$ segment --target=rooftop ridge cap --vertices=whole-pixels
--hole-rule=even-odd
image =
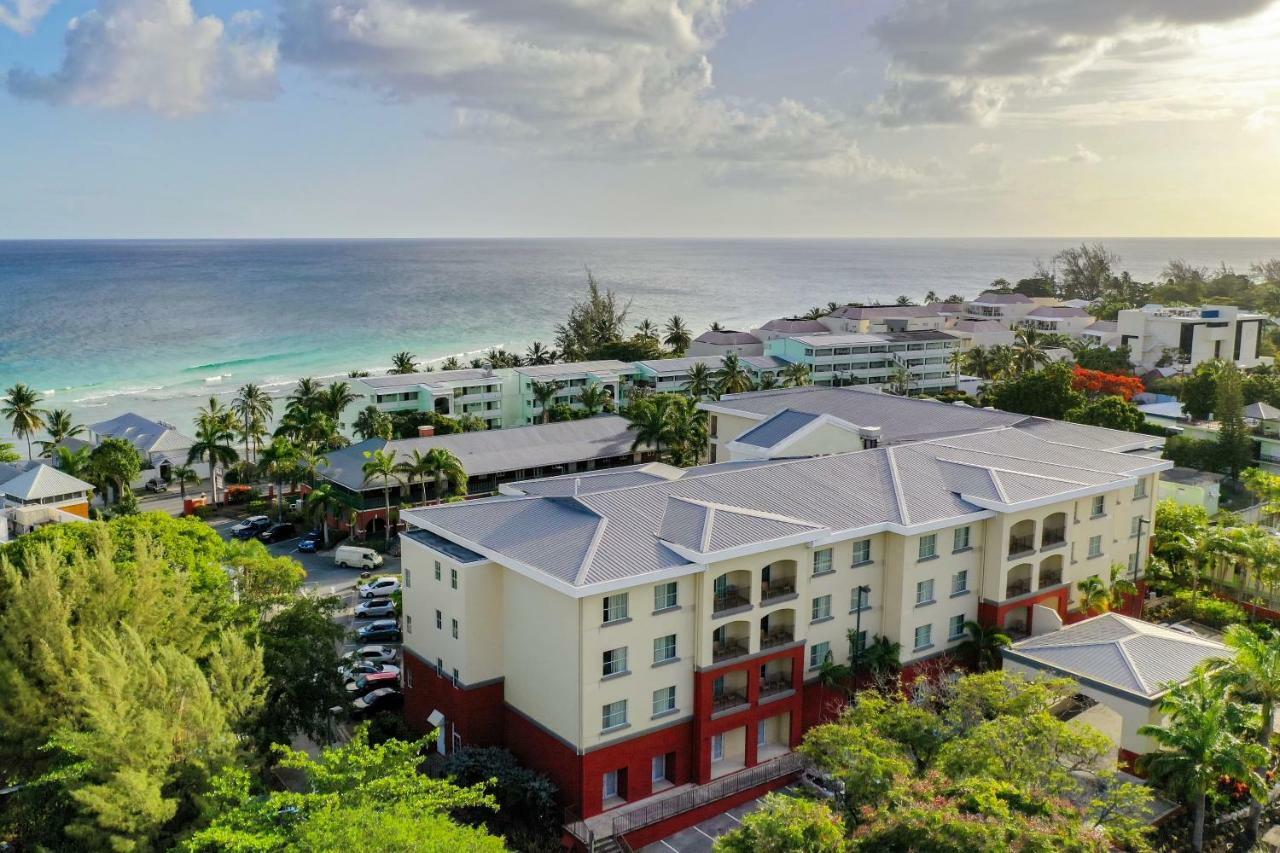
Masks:
[[[710,501],[707,501],[672,495],[669,499],[675,499],[716,511],[790,523],[820,530],[820,526],[804,520],[767,511]]]
[[[1013,470],[992,465],[981,465],[974,463],[963,462],[958,460],[946,459],[939,457],[939,461],[944,461],[952,464],[965,465],[979,468],[994,472],[1004,473],[1016,476],[1023,476],[1083,486],[1095,485],[1064,478]],[[1023,460],[1027,461],[1037,461],[1035,460]],[[1100,473],[1110,473],[1108,472],[1096,472]]]
[[[713,528],[714,520],[715,508],[708,505],[704,505],[703,523],[701,533],[699,540],[699,553],[706,553],[709,548],[709,544]]]
[[[1110,472],[1081,465],[1068,464],[1060,462],[1048,462],[1044,460],[1029,458],[1008,453],[965,447],[947,443],[947,440],[957,436],[948,436],[942,438],[910,443],[911,445],[930,444],[955,450],[986,456],[992,456],[1083,471],[1114,476],[1127,476],[1127,473]],[[1051,442],[1023,432],[1030,439],[1046,444],[1068,447],[1086,451],[1104,453],[1128,459],[1135,458],[1123,452],[1082,447],[1061,442]],[[977,434],[983,432],[992,432],[996,430],[974,430],[971,434]],[[1011,425],[999,429],[1017,429]]]
[[[574,585],[579,586],[583,584],[593,562],[608,523],[607,517],[599,516],[596,530],[575,576]]]
[[[1126,641],[1140,634],[1134,633],[1127,637],[1119,638],[1113,642],[1119,651],[1123,661],[1128,668],[1135,679],[1142,687],[1144,691],[1149,694],[1152,692],[1152,687],[1142,675],[1130,656],[1126,647]]]
[[[891,446],[885,448],[885,455],[889,469],[891,483],[901,523],[910,525],[910,517],[906,507],[896,463],[896,447]]]

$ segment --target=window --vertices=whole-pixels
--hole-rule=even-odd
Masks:
[[[602,670],[602,676],[607,677],[617,675],[626,672],[627,668],[627,647],[604,651],[602,657],[603,661]]]
[[[606,772],[603,776],[603,798],[607,801],[619,796],[619,770]]]
[[[1090,537],[1088,544],[1088,558],[1095,558],[1101,556],[1102,550],[1101,546],[1102,538],[1099,534],[1094,536]]]
[[[408,633],[412,633],[412,616],[406,613],[405,618],[406,630]]]
[[[870,588],[865,586],[853,588],[851,595],[851,611],[864,610],[870,608]]]
[[[968,592],[968,570],[962,570],[953,574],[951,586],[951,593],[953,596],[963,594]]]
[[[1141,527],[1144,522],[1143,516],[1136,516],[1131,519],[1130,537],[1133,538],[1140,536]]]
[[[654,717],[664,714],[676,711],[676,686],[669,686],[654,691],[652,697],[652,713]]]
[[[917,626],[914,632],[914,649],[918,650],[926,648],[931,645],[931,637],[932,625]]]
[[[434,561],[434,577],[437,582],[441,580],[442,569],[441,565],[439,561]]]
[[[436,669],[437,675],[443,677],[444,668],[442,659],[437,657],[436,665]]]
[[[815,576],[824,574],[833,571],[832,560],[832,550],[829,548],[814,551],[813,558],[813,575]]]
[[[953,536],[953,551],[961,551],[970,548],[970,526],[966,526],[955,529]]]
[[[871,540],[860,540],[853,543],[853,565],[857,566],[871,561]]]
[[[1098,517],[1104,515],[1105,511],[1105,495],[1097,495],[1092,499],[1091,512],[1091,517]]]
[[[450,578],[451,588],[456,590],[458,587],[458,573],[456,569],[450,569]]]
[[[435,610],[435,617],[436,627],[438,630],[442,630],[443,624],[443,619],[441,610]]]
[[[713,762],[723,760],[724,756],[724,734],[719,734],[712,737],[711,742],[711,758]]]
[[[830,642],[822,642],[812,645],[810,649],[809,664],[810,669],[816,669],[820,667],[829,653],[830,647]]]
[[[458,639],[459,635],[459,624],[457,619],[451,619],[451,634],[454,639]]]
[[[665,781],[667,776],[667,757],[664,753],[663,755],[654,756],[651,761],[651,781],[656,783]]]
[[[654,610],[659,611],[675,607],[677,606],[677,583],[673,581],[655,586],[654,593]]]
[[[953,615],[949,621],[949,639],[954,640],[963,636],[965,632],[965,620],[964,615]]]
[[[811,617],[812,621],[824,620],[831,617],[831,597],[829,594],[813,598],[811,608]]]
[[[627,725],[627,700],[619,700],[602,706],[602,729],[606,731]]]
[[[1145,478],[1140,478],[1136,483],[1133,496],[1135,500],[1141,499],[1147,497],[1147,482]]]
[[[452,680],[455,687],[460,687],[461,685],[459,671],[457,668],[452,668]]]
[[[934,602],[934,583],[933,579],[928,579],[917,583],[916,596],[916,602],[917,606]]]
[[[922,560],[936,556],[936,534],[931,533],[920,537],[919,542],[918,558]]]
[[[765,721],[761,721],[757,723],[757,748],[764,747],[767,743],[767,725]]]
[[[628,618],[628,593],[620,593],[603,597],[603,623],[615,622]]]
[[[404,581],[404,585],[406,588],[411,587],[411,573],[409,568],[405,567],[403,571]]]
[[[676,659],[676,634],[671,634],[654,639],[654,646],[653,659],[655,664],[672,661]]]

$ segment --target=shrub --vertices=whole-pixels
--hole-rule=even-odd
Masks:
[[[1171,613],[1171,619],[1190,619],[1212,627],[1222,627],[1227,625],[1248,622],[1248,617],[1244,609],[1236,603],[1222,599],[1203,591],[1193,595],[1192,590],[1180,590],[1174,593],[1174,602]]]
[[[488,791],[496,798],[499,807],[496,818],[490,811],[479,811],[467,821],[481,820],[488,824],[493,832],[506,835],[513,841],[513,849],[527,849],[528,844],[515,842],[525,836],[543,837],[555,833],[558,811],[555,803],[556,787],[547,777],[519,764],[512,753],[502,748],[490,747],[463,747],[449,756],[444,770],[458,785],[467,786],[494,779],[495,783]]]

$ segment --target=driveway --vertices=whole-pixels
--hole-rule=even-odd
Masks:
[[[756,798],[705,820],[699,823],[639,849],[639,853],[711,853],[715,839],[738,827],[745,816],[759,807],[761,803],[761,798]],[[787,794],[798,792],[796,786],[790,785],[778,790],[777,793]]]

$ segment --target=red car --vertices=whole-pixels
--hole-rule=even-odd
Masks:
[[[389,687],[394,688],[399,686],[399,672],[378,672],[361,675],[346,683],[346,690],[351,697],[362,696],[376,689]]]

